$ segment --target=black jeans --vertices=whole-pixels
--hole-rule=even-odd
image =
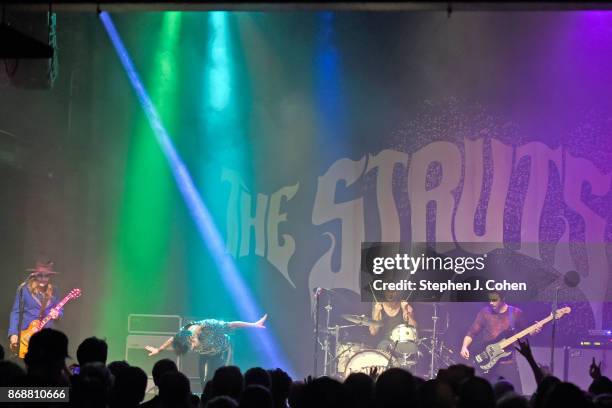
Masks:
[[[218,368],[224,366],[226,363],[226,353],[210,354],[199,354],[199,374],[201,385],[203,391],[205,382],[212,379],[215,372]]]
[[[516,393],[522,394],[522,386],[519,372],[517,364],[514,358],[512,360],[500,362],[493,367],[484,377],[494,385],[502,377],[513,385]]]

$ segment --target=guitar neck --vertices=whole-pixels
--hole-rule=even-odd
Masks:
[[[505,348],[513,343],[518,340],[534,331],[538,326],[542,326],[548,322],[552,321],[553,317],[552,314],[547,317],[537,322],[521,331],[510,337],[501,341],[500,344],[502,348]]]
[[[71,296],[66,296],[55,306],[52,308],[58,311],[62,309],[65,304],[71,299]],[[51,320],[51,316],[48,314],[41,322],[39,326],[39,329],[41,329]]]

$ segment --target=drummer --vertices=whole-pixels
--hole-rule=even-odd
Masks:
[[[414,327],[416,329],[417,323],[414,317],[412,306],[406,301],[400,300],[400,292],[385,292],[385,302],[375,302],[372,311],[372,320],[382,322],[382,325],[373,325],[369,327],[370,334],[376,337],[381,331],[383,339],[378,348],[387,348],[390,344],[389,340],[394,329],[402,324]]]

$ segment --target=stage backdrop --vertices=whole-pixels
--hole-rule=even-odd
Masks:
[[[2,253],[1,329],[5,331],[17,284],[38,258],[54,259],[62,292],[80,286],[84,295],[66,308],[60,327],[70,335],[72,350],[87,335],[107,337],[113,359],[123,357],[128,313],[174,314],[235,320],[259,311],[268,313],[268,330],[275,356],[246,332],[236,333],[235,361],[242,366],[283,364],[296,375],[312,372],[313,289],[334,287],[332,324],[340,323],[339,313],[369,313],[370,305],[360,303],[358,277],[361,241],[478,242],[513,252],[508,270],[527,275],[546,268],[551,288],[566,271],[575,270],[582,276],[574,298],[574,312],[559,325],[563,339],[576,338],[592,328],[610,327],[610,277],[612,133],[612,14],[591,12],[535,13],[354,13],[350,12],[208,13],[165,13],[111,14],[133,68],[131,80],[101,20],[94,14],[58,14],[59,75],[51,91],[15,89],[8,86],[9,71],[3,74],[0,122],[3,140]],[[448,321],[448,343],[456,348],[480,303],[441,308]],[[221,238],[221,246],[210,245],[215,235],[201,228],[201,214],[186,197],[201,199]],[[551,307],[545,294],[539,301],[521,305],[531,318],[542,318]],[[154,130],[151,113],[132,85],[137,74],[160,120]],[[421,327],[431,326],[431,305],[415,305]],[[163,126],[177,154],[171,160],[160,143],[159,126]],[[179,183],[187,174],[193,181],[193,191]],[[546,345],[547,331],[533,341]],[[357,330],[346,336],[365,336]]]

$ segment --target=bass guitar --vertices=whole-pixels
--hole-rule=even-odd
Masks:
[[[511,355],[512,350],[506,352],[506,348],[514,343],[518,340],[533,332],[538,328],[543,326],[553,320],[553,316],[552,312],[549,316],[541,320],[513,335],[507,338],[503,338],[506,333],[502,333],[498,338],[502,337],[499,341],[494,341],[485,346],[483,351],[475,355],[474,361],[485,374],[501,360]],[[571,307],[565,307],[560,309],[557,309],[554,315],[554,319],[558,319],[571,312]]]
[[[31,322],[28,327],[20,332],[20,341],[21,347],[15,347],[15,352],[19,349],[18,357],[23,359],[28,351],[28,347],[31,336],[44,328],[44,327],[52,318],[50,313],[41,320],[36,319]],[[81,296],[81,289],[75,288],[70,291],[52,310],[59,312],[64,306],[68,302]]]

